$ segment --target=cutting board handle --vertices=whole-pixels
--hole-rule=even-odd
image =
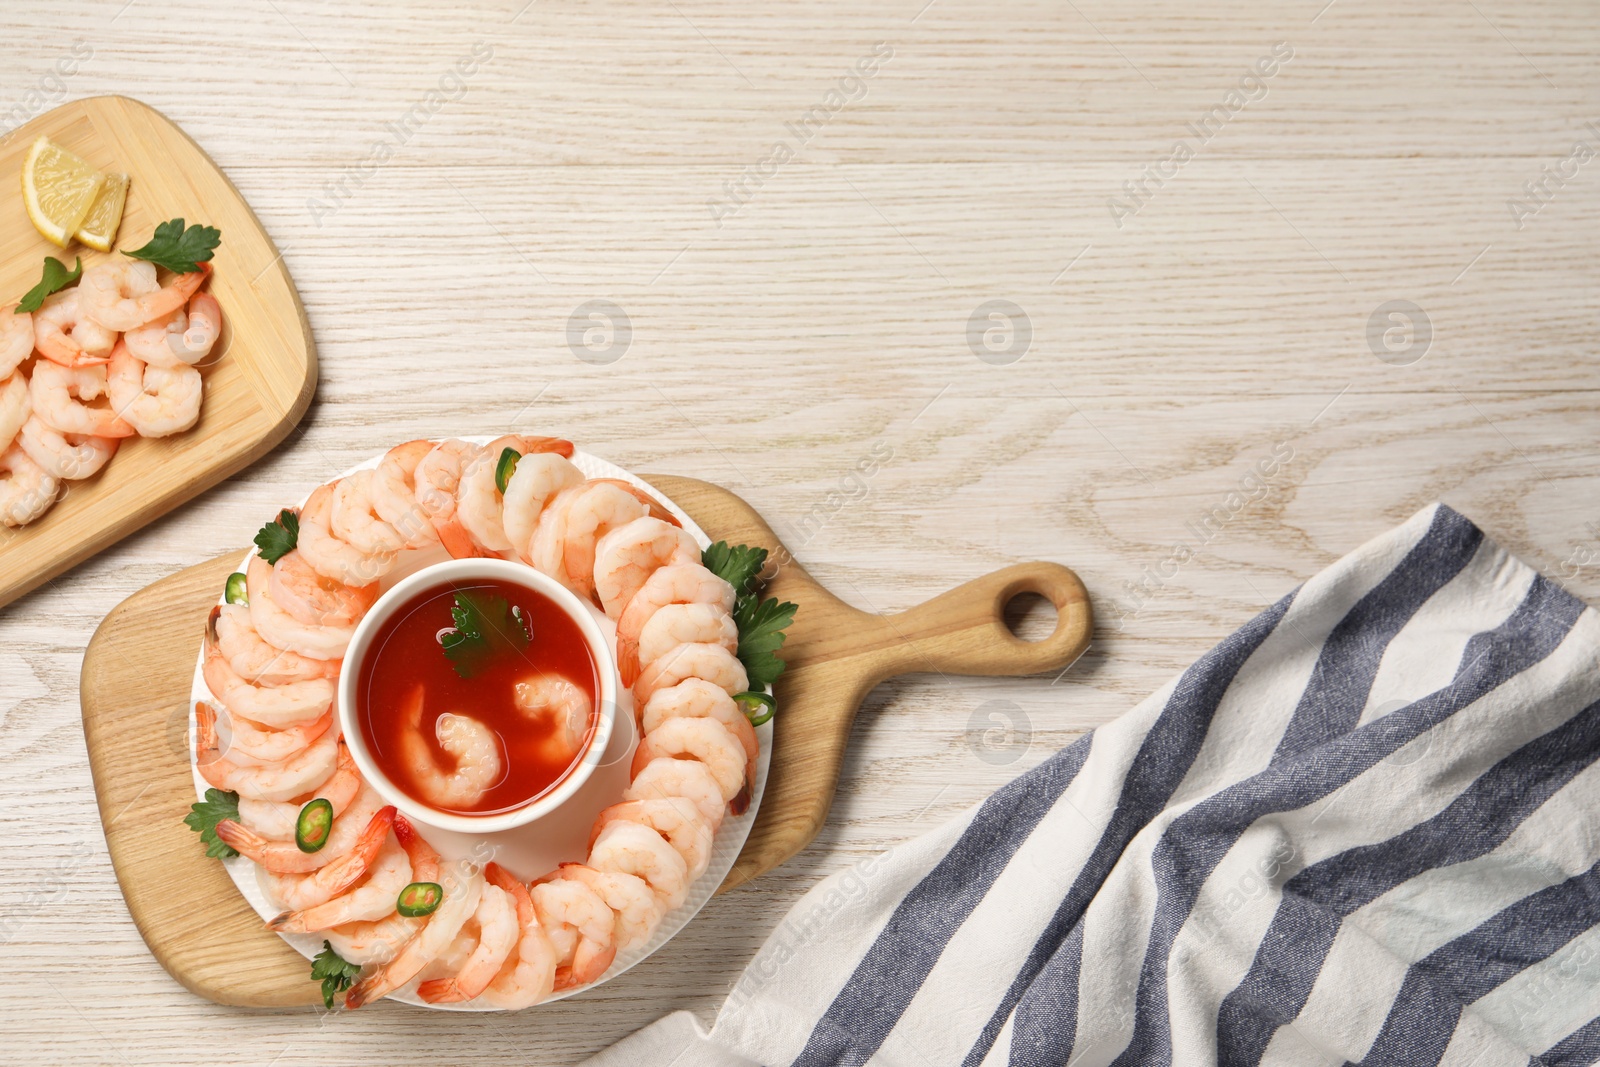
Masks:
[[[1004,676],[1027,675],[1064,669],[1088,647],[1092,631],[1092,613],[1087,592],[1075,573],[1060,564],[1037,561],[1013,565],[967,582],[905,612],[877,617],[884,631],[879,669],[884,677],[915,671],[935,671],[954,674]],[[1036,593],[1053,603],[1057,614],[1055,630],[1040,640],[1026,640],[1015,635],[1005,621],[1006,607],[1014,598],[1027,593]]]

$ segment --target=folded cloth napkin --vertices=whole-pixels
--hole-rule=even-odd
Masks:
[[[668,1016],[592,1060],[596,1065],[678,1064],[687,1067],[1052,1064],[1594,1064],[1600,1048],[1600,616],[1497,546],[1460,514],[1437,504],[1331,566],[1227,638],[1152,698],[1010,783],[962,819],[824,881],[801,899],[744,972],[709,1034],[686,1012]]]

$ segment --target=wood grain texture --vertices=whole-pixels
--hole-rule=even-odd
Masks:
[[[57,93],[47,79],[76,39],[94,49],[63,94],[133,93],[173,117],[227,171],[284,252],[317,338],[323,380],[293,443],[0,613],[0,950],[15,981],[0,1028],[18,1061],[174,1065],[301,1063],[571,1064],[675,1008],[710,1021],[741,969],[816,881],[953,818],[1079,735],[1127,710],[1264,607],[1351,548],[1441,498],[1578,596],[1600,597],[1600,261],[1600,162],[1586,163],[1519,226],[1506,204],[1561,163],[1600,117],[1600,7],[1582,0],[1475,0],[1465,3],[1040,0],[750,4],[466,0],[443,11],[404,4],[242,0],[233,4],[13,0],[0,47],[0,129]],[[487,1024],[387,1005],[341,1017],[212,1006],[165,976],[128,918],[99,829],[76,695],[81,652],[103,615],[141,587],[249,539],[275,506],[402,437],[517,429],[565,434],[625,467],[713,480],[751,502],[818,581],[855,607],[887,614],[1006,565],[1038,558],[1071,564],[1097,606],[1094,644],[1059,681],[906,675],[871,691],[851,731],[833,807],[812,847],[739,890],[717,898],[662,952],[592,995]],[[1296,57],[1119,230],[1106,207],[1280,40]],[[719,227],[707,208],[880,40],[897,50],[868,87]],[[371,145],[480,40],[495,55],[381,167],[362,172]],[[1366,337],[1372,312],[1389,299],[1411,299],[1430,315],[1432,344],[1408,367],[1379,361]],[[977,306],[998,297],[1024,309],[1034,334],[1023,359],[998,367],[974,356],[966,331]],[[612,300],[631,317],[631,344],[613,364],[585,363],[569,348],[569,319],[593,299]],[[1283,442],[1294,451],[1267,479],[1249,473]],[[310,211],[342,178],[349,193],[331,215]],[[874,448],[890,453],[870,477],[857,469]],[[1220,513],[1204,542],[1190,528]]]
[[[176,217],[217,226],[224,235],[209,288],[224,309],[224,329],[211,357],[202,363],[205,393],[198,425],[185,433],[162,439],[130,438],[95,478],[65,483],[60,500],[41,518],[21,529],[0,529],[0,607],[228,477],[276,445],[306,411],[316,386],[316,359],[309,324],[278,252],[247,204],[203,150],[167,119],[142,103],[118,95],[73,101],[27,122],[0,143],[0,176],[17,176],[31,142],[43,135],[102,169],[126,172],[132,177],[117,247],[139,247],[160,222]],[[0,212],[0,295],[0,303],[19,297],[38,282],[44,256],[52,255],[70,264],[80,256],[86,269],[120,253],[99,253],[75,244],[64,251],[46,241],[19,210]]]
[[[195,798],[189,758],[182,739],[200,631],[225,579],[244,553],[241,549],[162,579],[130,597],[107,615],[85,652],[80,687],[85,736],[108,849],[130,913],[157,961],[186,988],[217,1003],[265,1008],[316,1004],[321,997],[304,958],[267,930],[218,863],[206,858],[182,820]],[[1051,563],[1016,564],[962,585],[908,611],[882,617],[845,605],[806,574],[756,512],[731,492],[693,478],[645,475],[646,480],[690,515],[713,539],[767,548],[776,567],[766,592],[800,606],[783,652],[788,666],[774,692],[780,702],[766,791],[755,823],[719,894],[779,866],[808,845],[825,822],[856,711],[873,686],[908,671],[1011,676],[1063,671],[1089,644],[1093,617],[1085,589],[1071,569]],[[1036,640],[1021,641],[1006,625],[1006,607],[1025,592],[1048,599],[1058,612],[1055,628]]]

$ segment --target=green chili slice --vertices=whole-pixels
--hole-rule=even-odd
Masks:
[[[232,605],[247,605],[248,601],[246,589],[246,574],[239,572],[233,572],[227,579],[225,585],[225,601]]]
[[[399,894],[396,907],[399,914],[406,917],[420,917],[428,915],[435,911],[443,900],[444,892],[441,884],[430,882],[413,882],[404,888]]]
[[[330,836],[334,816],[331,802],[323,798],[316,798],[303,806],[296,820],[295,835],[297,847],[304,853],[315,853],[324,847]]]
[[[505,447],[501,453],[496,466],[495,477],[498,490],[503,495],[514,472],[521,454],[511,447]]]
[[[776,708],[775,700],[768,694],[752,691],[747,691],[732,695],[733,699],[749,720],[752,726],[761,726],[772,719]]]

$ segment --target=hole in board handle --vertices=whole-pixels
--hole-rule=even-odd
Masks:
[[[1010,632],[1023,641],[1034,642],[1043,641],[1054,633],[1058,623],[1058,614],[1054,605],[1047,597],[1032,591],[1024,590],[1013,595],[1003,607],[1003,621]]]

